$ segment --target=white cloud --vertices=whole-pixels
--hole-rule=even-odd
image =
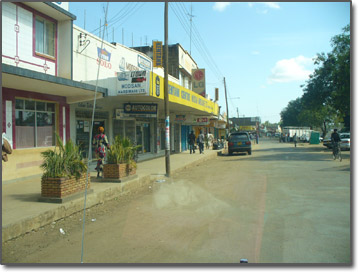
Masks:
[[[271,70],[271,74],[268,81],[270,83],[277,83],[297,81],[307,80],[312,71],[308,70],[307,66],[311,67],[313,64],[312,58],[308,58],[303,56],[297,56],[299,57],[288,59],[279,60]]]
[[[278,3],[276,2],[263,2],[262,4],[270,8],[279,9],[280,9],[280,7]]]
[[[280,6],[278,2],[265,2],[255,3],[249,2],[248,5],[251,9],[254,5],[260,4],[258,5],[265,6],[267,8],[276,9],[280,9]],[[257,12],[265,14],[269,11],[265,9],[266,10],[260,11]]]
[[[231,3],[229,2],[215,2],[215,6],[214,4],[213,9],[221,12],[225,10],[227,6],[228,7]]]

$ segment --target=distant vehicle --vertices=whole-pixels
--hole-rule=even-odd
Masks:
[[[250,138],[248,133],[246,132],[233,132],[235,133],[231,133],[228,140],[228,149],[229,155],[232,155],[234,151],[235,152],[247,152],[249,156],[250,155],[252,154],[252,150]]]
[[[341,140],[341,145],[340,143],[341,149],[342,150],[350,150],[350,133],[339,133]],[[324,138],[323,143],[323,145],[330,149],[332,148],[331,137],[331,133],[330,133]]]
[[[304,134],[300,136],[299,139],[300,141],[305,142],[309,142],[310,140],[310,136],[306,134]]]
[[[341,146],[340,144],[341,150],[350,150],[350,133],[340,133],[341,141]]]
[[[329,149],[333,148],[332,147],[331,138],[331,134],[327,134],[325,138],[323,140],[323,146],[325,146]]]

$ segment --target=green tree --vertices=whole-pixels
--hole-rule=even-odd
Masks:
[[[280,114],[281,116],[281,125],[284,126],[298,126],[302,125],[298,117],[302,111],[303,107],[302,106],[302,98],[298,98],[295,100],[293,100],[288,103],[287,107],[282,110]]]

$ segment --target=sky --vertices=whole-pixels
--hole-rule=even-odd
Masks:
[[[219,106],[221,106],[221,113],[226,112],[224,77],[228,96],[229,117],[260,117],[262,122],[276,123],[280,121],[280,113],[290,101],[302,96],[303,92],[302,86],[316,67],[312,61],[318,53],[332,52],[331,40],[334,36],[342,33],[342,28],[350,23],[350,2],[169,2],[169,23],[168,44],[179,43],[190,53],[200,68],[204,68],[206,75],[206,91],[211,98],[215,98],[215,88],[219,88]],[[164,41],[164,2],[109,2],[107,18],[108,26],[104,38],[110,42],[114,41],[129,46],[151,45],[153,40]],[[69,9],[77,18],[74,24],[98,35],[100,23],[104,22],[107,2],[70,2]]]

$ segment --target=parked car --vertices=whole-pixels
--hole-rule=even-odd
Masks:
[[[325,138],[323,140],[323,146],[325,146],[329,149],[333,148],[332,147],[331,138],[331,134],[327,134]]]
[[[341,143],[341,150],[350,150],[350,133],[340,133]]]
[[[228,140],[228,151],[230,156],[233,152],[247,152],[249,156],[250,155],[252,154],[252,150],[250,138],[248,133],[246,132],[233,132],[235,133],[231,133]]]
[[[339,133],[341,140],[341,150],[350,150],[350,133]],[[327,134],[323,141],[323,145],[330,149],[332,148],[331,138],[331,134]]]

